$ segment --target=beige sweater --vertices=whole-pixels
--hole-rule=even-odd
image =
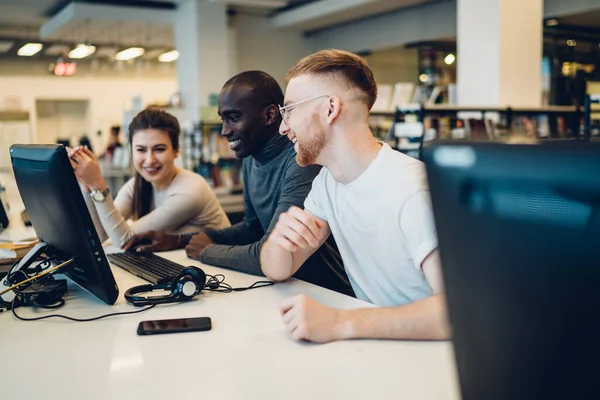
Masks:
[[[137,220],[129,220],[133,214],[133,206],[134,178],[130,179],[120,190],[114,201],[110,195],[103,203],[93,202],[88,193],[83,193],[89,208],[98,234],[102,241],[109,237],[115,245],[121,247],[135,235],[153,230],[173,234],[195,233],[208,229],[222,229],[230,226],[230,222],[209,185],[203,177],[193,172],[180,169],[169,186],[161,191],[153,190],[150,213]]]

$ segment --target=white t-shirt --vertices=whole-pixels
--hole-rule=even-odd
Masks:
[[[366,170],[354,181],[345,185],[337,182],[325,167],[313,182],[312,189],[305,201],[305,209],[320,218],[327,221],[340,251],[349,279],[357,297],[380,306],[395,306],[407,304],[432,295],[432,290],[421,268],[421,263],[438,245],[424,163],[393,150],[389,145],[383,144],[376,158]]]

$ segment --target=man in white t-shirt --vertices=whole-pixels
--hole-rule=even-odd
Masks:
[[[333,233],[352,286],[358,298],[375,304],[381,308],[342,310],[330,308],[304,295],[284,300],[280,308],[286,329],[295,339],[319,342],[356,338],[421,339],[448,339],[450,335],[447,319],[437,242],[424,166],[421,162],[393,150],[387,145],[376,141],[369,127],[369,112],[377,96],[377,86],[371,70],[361,58],[345,51],[324,50],[303,59],[289,71],[284,106],[280,108],[283,117],[280,132],[294,142],[299,165],[319,164],[325,167],[313,182],[312,189],[305,202],[305,210],[294,207],[283,213],[261,252],[261,265],[266,276],[277,281],[287,280],[299,269],[307,258]]]

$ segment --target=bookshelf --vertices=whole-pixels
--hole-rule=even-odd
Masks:
[[[230,148],[226,138],[221,136],[222,122],[207,117],[204,121],[196,123],[190,128],[183,130],[183,146],[182,151],[184,167],[202,175],[212,187],[220,203],[232,224],[239,222],[244,218],[243,187],[241,175],[242,160],[238,159]]]
[[[416,158],[421,158],[422,149],[425,142],[439,138],[443,139],[504,140],[514,136],[520,136],[538,140],[580,138],[580,123],[583,112],[582,107],[572,106],[551,106],[536,108],[512,107],[477,107],[446,105],[426,105],[416,104],[397,108],[393,115],[394,125],[390,136],[395,137],[397,150]]]
[[[184,164],[185,168],[192,170],[204,176],[213,188],[225,188],[231,193],[236,193],[241,191],[241,167],[242,161],[238,159],[230,148],[226,138],[221,136],[221,130],[222,126],[221,122],[216,122],[206,121],[195,124],[193,130],[188,132],[184,132]]]
[[[584,110],[584,137],[586,140],[590,140],[595,130],[597,136],[600,129],[600,121],[599,123],[597,118],[596,120],[592,111],[594,111],[593,105],[600,104],[600,95],[591,95],[587,94],[585,99]],[[596,121],[596,124],[591,122]]]

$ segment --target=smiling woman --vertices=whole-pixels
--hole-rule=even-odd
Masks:
[[[177,119],[164,111],[156,109],[145,109],[134,118],[129,126],[129,133],[133,164],[137,175],[126,183],[113,201],[103,178],[96,158],[90,150],[84,147],[69,149],[69,155],[77,178],[89,194],[84,196],[93,215],[98,233],[103,238],[110,237],[114,244],[123,247],[134,235],[150,231],[178,234],[193,233],[207,229],[220,229],[231,226],[215,195],[203,177],[190,171],[183,170],[175,166],[175,160],[179,153],[179,140],[180,129]]]

